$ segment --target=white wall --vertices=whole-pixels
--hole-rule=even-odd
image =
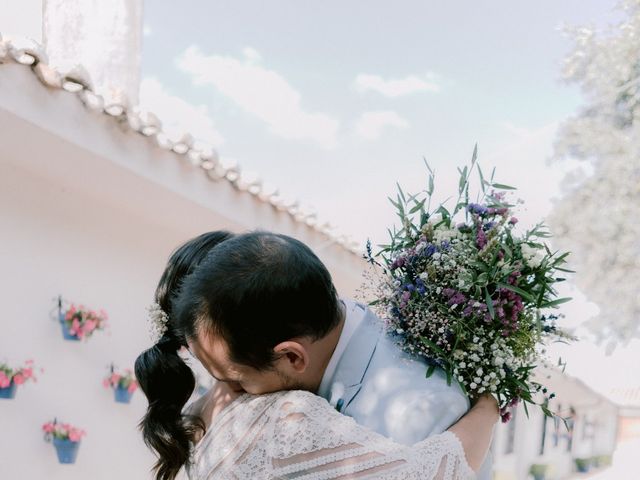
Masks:
[[[185,237],[180,233],[123,213],[69,188],[62,188],[11,165],[2,164],[0,179],[0,211],[2,238],[0,246],[0,299],[4,311],[0,339],[0,358],[18,364],[31,357],[46,370],[37,383],[19,386],[15,400],[1,400],[0,413],[4,444],[0,449],[0,461],[3,477],[12,479],[73,478],[83,479],[144,478],[153,459],[135,428],[146,407],[144,397],[137,391],[130,405],[115,404],[111,392],[100,383],[111,360],[122,367],[132,367],[135,357],[148,346],[144,307],[150,300],[167,254]],[[87,343],[63,341],[59,324],[51,319],[52,299],[59,293],[71,300],[95,307],[104,307],[111,316],[111,331],[107,334],[98,331]],[[59,465],[52,445],[43,442],[40,427],[54,416],[85,428],[89,434],[81,445],[77,464],[73,466]]]
[[[18,38],[28,38],[40,42],[42,38],[42,7],[43,0],[0,0],[0,33],[4,36]]]
[[[260,227],[291,234],[310,244],[326,262],[341,293],[350,295],[358,285],[364,262],[283,214],[224,183],[210,183],[203,174],[172,154],[149,146],[148,140],[114,126],[111,119],[86,111],[71,93],[47,90],[37,82],[27,67],[3,64],[0,69],[0,301],[3,311],[0,334],[0,359],[16,365],[31,357],[46,370],[37,383],[22,385],[13,400],[0,399],[0,477],[10,479],[77,479],[150,478],[149,470],[154,460],[136,427],[146,408],[146,399],[137,391],[129,405],[114,403],[112,392],[101,385],[108,365],[112,361],[122,368],[131,367],[137,355],[150,345],[145,311],[168,256],[176,246],[199,232],[222,228],[241,230]],[[50,317],[58,293],[72,301],[107,310],[111,318],[109,334],[98,332],[85,343],[63,341],[59,324]],[[59,465],[52,445],[44,442],[40,426],[54,417],[85,429],[89,433],[82,443],[76,465]]]

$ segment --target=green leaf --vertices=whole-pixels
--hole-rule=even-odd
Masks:
[[[416,203],[416,205],[412,208],[410,209],[409,214],[412,214],[423,208],[425,202],[424,198],[422,201]]]
[[[519,294],[521,296],[527,300],[532,303],[535,303],[535,299],[527,292],[523,290],[522,289],[509,284],[505,284],[498,281],[497,285],[498,287],[507,289]]]
[[[562,298],[548,302],[546,302],[540,305],[540,308],[552,308],[562,304],[568,302],[573,299],[570,297],[564,297],[566,298]]]
[[[406,203],[406,199],[403,191],[399,183],[397,181],[396,184],[400,195],[404,203]]]
[[[446,353],[439,347],[429,339],[423,336],[419,337],[423,343],[424,343],[436,352],[443,358],[446,358]]]
[[[556,265],[555,270],[561,271],[567,273],[576,273],[575,271],[559,267],[558,268]]]
[[[428,378],[432,376],[435,370],[436,366],[431,364],[427,370],[426,374],[426,378]]]
[[[485,301],[487,305],[489,312],[491,318],[495,320],[495,313],[493,305],[493,301],[490,296],[488,291],[489,290],[485,288]]]
[[[485,192],[486,184],[482,171],[479,165],[477,167],[479,176],[482,190],[483,194]]]
[[[459,193],[462,193],[467,180],[468,168],[466,165],[463,170],[458,169],[460,173],[459,188]]]
[[[495,188],[501,189],[504,190],[517,190],[517,188],[507,185],[498,183],[494,183],[491,185]]]

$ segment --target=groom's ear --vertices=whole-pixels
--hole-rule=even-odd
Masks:
[[[274,353],[279,359],[279,361],[285,363],[284,367],[291,370],[295,373],[300,374],[306,370],[309,364],[309,355],[306,348],[301,343],[294,341],[284,341],[274,347]]]

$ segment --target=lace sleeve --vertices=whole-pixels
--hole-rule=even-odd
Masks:
[[[430,437],[411,447],[401,445],[359,425],[352,419],[337,412],[323,399],[307,392],[291,392],[277,403],[277,417],[272,423],[272,429],[268,452],[273,469],[273,478],[292,478],[308,480],[342,480],[368,478],[391,480],[459,480],[476,478],[466,461],[463,449],[455,434],[448,432]]]
[[[464,480],[477,478],[466,462],[463,449],[456,436],[450,432],[433,436],[410,447],[399,444],[359,425],[352,419],[337,412],[322,398],[307,392],[291,391],[259,396],[243,395],[218,417],[194,450],[191,463],[187,470],[189,478],[193,480],[234,479],[268,480],[283,479],[308,480],[352,480],[359,479],[404,480]]]

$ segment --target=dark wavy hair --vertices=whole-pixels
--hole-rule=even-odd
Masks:
[[[158,459],[153,468],[157,480],[173,480],[189,458],[190,450],[189,441],[198,430],[205,431],[205,425],[199,417],[182,414],[182,410],[194,391],[196,384],[194,375],[190,367],[183,361],[178,352],[195,333],[188,323],[177,325],[172,314],[174,298],[183,281],[210,252],[234,236],[228,231],[215,231],[205,233],[188,241],[176,249],[171,255],[155,291],[155,300],[169,316],[168,328],[158,343],[140,354],[135,361],[135,373],[141,388],[148,400],[148,408],[138,427],[142,432],[145,444],[157,453]]]
[[[273,349],[278,343],[298,337],[309,337],[315,340],[326,336],[340,321],[340,304],[330,273],[321,261],[307,245],[289,236],[263,231],[256,231],[234,236],[213,249],[202,263],[186,278],[174,303],[172,311],[173,319],[184,330],[203,332],[221,338],[228,344],[231,361],[262,370],[270,369],[275,359]]]

